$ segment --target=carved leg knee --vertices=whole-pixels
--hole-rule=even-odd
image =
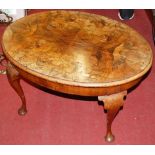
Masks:
[[[7,70],[7,74],[8,80],[13,89],[15,90],[20,97],[22,101],[22,105],[19,109],[18,112],[19,115],[25,115],[27,113],[26,102],[25,98],[24,93],[20,84],[20,76],[18,72],[13,65],[9,62],[8,61]]]
[[[107,111],[107,132],[105,138],[106,141],[111,142],[113,141],[115,137],[114,136],[112,133],[112,132],[111,128],[112,124],[113,121],[120,109],[123,105],[124,100],[124,96],[128,95],[127,94],[127,91],[124,91],[119,93],[106,96],[99,96],[98,98],[99,100],[104,102],[104,109],[108,110]]]

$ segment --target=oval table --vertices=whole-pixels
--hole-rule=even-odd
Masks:
[[[19,115],[25,115],[27,111],[26,106],[26,102],[22,88],[20,84],[20,79],[24,78],[32,82],[59,92],[84,96],[97,96],[99,100],[104,102],[104,108],[107,112],[107,132],[105,137],[106,141],[110,142],[114,140],[114,135],[112,134],[111,127],[113,121],[116,115],[122,106],[125,98],[127,94],[127,90],[139,83],[151,67],[152,63],[152,51],[149,45],[145,39],[133,29],[126,25],[111,19],[98,15],[75,11],[67,11],[57,10],[30,15],[20,19],[8,26],[3,35],[2,44],[3,50],[8,63],[7,68],[7,76],[10,83],[22,100],[22,105],[18,111]]]

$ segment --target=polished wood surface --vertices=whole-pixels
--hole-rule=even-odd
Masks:
[[[26,70],[32,74],[53,81],[65,84],[73,85],[86,86],[90,87],[95,86],[112,86],[117,85],[131,81],[141,76],[149,69],[152,62],[152,52],[147,42],[136,32],[127,26],[115,21],[101,16],[84,13],[61,11],[52,11],[45,13],[32,15],[24,18],[10,25],[5,32],[3,38],[3,42],[5,53],[13,62],[16,65],[20,68]]]
[[[111,129],[112,123],[114,119],[119,111],[122,106],[123,108],[123,105],[125,98],[127,94],[127,91],[124,91],[116,94],[114,94],[107,96],[99,96],[98,99],[99,101],[103,101],[104,103],[104,109],[107,110],[107,132],[105,138],[106,141],[109,142],[113,141],[115,138],[113,134],[112,135],[112,131]]]
[[[152,62],[152,51],[146,40],[134,30],[126,25],[111,19],[98,15],[74,11],[59,11],[61,10],[34,14],[23,18],[8,26],[3,35],[2,46],[8,62],[7,73],[8,79],[11,85],[19,95],[22,101],[22,105],[18,112],[21,116],[27,113],[25,97],[19,81],[21,77],[35,83],[54,90],[66,93],[87,96],[98,96],[99,100],[104,102],[104,107],[107,111],[107,132],[105,137],[106,141],[110,142],[114,140],[114,136],[111,129],[112,123],[121,106],[123,106],[123,99],[127,94],[127,90],[140,82],[147,71],[151,68]]]
[[[8,62],[7,69],[7,74],[8,80],[10,84],[17,93],[21,99],[22,100],[22,104],[18,111],[18,114],[21,115],[25,115],[27,113],[26,102],[26,101],[23,90],[20,84],[20,75],[19,73],[10,62]]]

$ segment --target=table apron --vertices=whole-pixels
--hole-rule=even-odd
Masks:
[[[80,86],[68,85],[51,81],[47,80],[49,79],[44,79],[40,77],[38,77],[27,72],[15,66],[15,67],[19,73],[21,77],[36,84],[53,90],[56,91],[69,94],[72,94],[84,96],[99,96],[108,95],[121,92],[129,89],[137,84],[141,81],[142,77],[139,78],[130,82],[123,84],[115,86],[105,87],[84,87]]]

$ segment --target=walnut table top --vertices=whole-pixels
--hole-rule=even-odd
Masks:
[[[9,71],[13,68],[23,77],[43,86],[62,92],[80,95],[97,96],[102,100],[102,96],[109,95],[118,94],[127,90],[139,82],[144,74],[149,70],[152,64],[152,51],[149,45],[145,39],[133,29],[126,25],[103,16],[81,12],[73,11],[62,11],[52,11],[35,14],[20,19],[8,26],[4,33],[2,44],[5,56],[8,60],[8,77],[13,71]]]

